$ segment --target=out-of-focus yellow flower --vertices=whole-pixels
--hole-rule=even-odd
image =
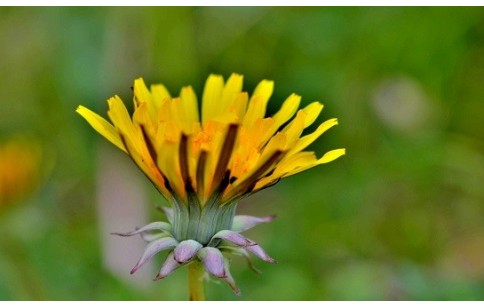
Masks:
[[[251,97],[242,90],[242,75],[232,74],[226,83],[219,75],[210,75],[207,80],[202,98],[200,118],[197,97],[191,87],[183,87],[178,97],[173,98],[162,84],[157,84],[148,89],[141,78],[134,81],[134,115],[130,117],[121,99],[116,95],[108,100],[108,115],[113,125],[87,108],[79,106],[77,110],[97,131],[120,149],[128,154],[167,199],[178,198],[186,203],[189,192],[196,192],[202,208],[214,193],[220,195],[220,204],[225,204],[270,185],[280,179],[333,160],[345,154],[345,149],[331,150],[318,159],[313,152],[303,150],[327,130],[338,123],[336,118],[324,122],[312,133],[301,137],[304,129],[315,122],[324,105],[314,102],[298,111],[301,97],[295,94],[290,95],[276,114],[271,117],[265,117],[266,107],[273,90],[273,81],[264,80],[259,83]]]
[[[77,112],[83,116],[95,130],[131,157],[173,207],[164,209],[169,222],[155,222],[131,232],[118,235],[129,236],[141,233],[149,243],[144,253],[131,272],[135,272],[157,253],[163,250],[172,250],[157,276],[158,280],[164,278],[182,265],[200,261],[208,273],[226,281],[238,295],[239,291],[229,271],[229,264],[223,253],[230,253],[246,257],[249,252],[270,263],[275,262],[258,244],[240,234],[258,224],[272,221],[273,216],[257,217],[242,215],[234,216],[238,200],[273,184],[280,179],[322,164],[330,162],[345,154],[345,149],[330,150],[319,158],[313,152],[304,150],[327,130],[337,124],[337,119],[328,119],[314,131],[302,137],[303,130],[315,122],[324,105],[314,102],[299,110],[300,96],[292,94],[284,101],[280,110],[271,117],[265,117],[267,104],[273,91],[274,82],[266,80],[260,82],[251,96],[242,90],[243,76],[233,73],[226,82],[219,75],[210,75],[205,84],[200,111],[197,97],[191,87],[183,87],[178,97],[172,97],[162,84],[152,85],[149,90],[141,78],[134,80],[134,112],[131,117],[118,95],[108,99],[108,113],[111,123],[85,107],[79,105]],[[144,234],[158,230],[156,234]]]
[[[19,200],[33,191],[38,185],[40,178],[40,166],[41,152],[40,147],[36,143],[23,139],[12,139],[5,143],[0,145],[0,208]]]

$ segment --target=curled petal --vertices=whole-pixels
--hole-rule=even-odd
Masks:
[[[167,234],[165,233],[150,233],[144,232],[140,234],[141,238],[145,241],[149,243],[159,239],[167,237]]]
[[[224,258],[224,271],[226,275],[226,277],[222,278],[221,279],[225,281],[232,289],[235,294],[239,296],[241,295],[240,289],[238,287],[230,272],[229,267],[230,266],[229,261],[227,258]]]
[[[219,278],[225,278],[227,277],[225,273],[224,264],[224,259],[222,254],[219,249],[212,247],[206,247],[199,250],[198,255],[204,266],[207,272]]]
[[[198,242],[194,240],[185,240],[180,243],[174,250],[174,258],[177,262],[182,264],[187,262],[191,260],[203,246]]]
[[[252,228],[259,224],[263,223],[267,223],[272,221],[274,220],[276,216],[274,215],[267,216],[263,217],[259,217],[244,215],[237,215],[236,217],[235,215],[232,225],[231,230],[237,232],[242,232]]]
[[[220,239],[225,240],[234,244],[238,246],[244,247],[254,245],[256,245],[256,243],[240,234],[237,232],[229,230],[222,230],[217,233],[212,237],[211,242],[212,242],[216,239]]]
[[[139,260],[133,268],[130,273],[132,274],[136,272],[139,268],[152,258],[154,255],[163,250],[173,247],[174,247],[179,243],[173,238],[169,237],[165,237],[154,241],[148,244],[143,254]]]
[[[267,262],[272,263],[276,263],[276,260],[275,260],[268,255],[259,245],[254,245],[250,246],[244,247],[246,250],[252,253],[261,259]]]
[[[165,222],[154,222],[147,225],[137,229],[134,231],[126,233],[120,233],[114,232],[110,234],[127,237],[135,235],[148,231],[157,230],[164,231],[170,233],[172,229],[170,224]]]
[[[167,257],[160,271],[157,275],[154,280],[159,280],[164,278],[168,276],[179,267],[182,265],[176,261],[174,257],[174,253],[172,251]]]

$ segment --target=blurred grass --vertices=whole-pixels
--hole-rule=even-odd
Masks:
[[[142,75],[148,83],[162,82],[174,93],[191,83],[199,94],[208,73],[228,75],[234,71],[245,75],[245,89],[251,91],[262,78],[275,80],[275,91],[268,110],[273,113],[292,91],[303,96],[303,105],[318,99],[326,105],[321,118],[339,117],[340,125],[322,136],[312,148],[320,153],[338,147],[347,147],[347,157],[288,179],[240,204],[239,212],[258,214],[278,214],[277,221],[248,233],[279,261],[278,265],[255,263],[264,273],[258,276],[247,269],[243,260],[234,260],[233,273],[243,292],[241,300],[378,300],[382,299],[433,300],[484,300],[484,292],[484,112],[484,9],[474,8],[203,8],[0,8],[0,141],[18,133],[36,137],[44,147],[46,175],[41,189],[0,217],[0,228],[4,233],[0,242],[0,299],[104,300],[113,299],[185,299],[185,270],[146,288],[136,288],[119,280],[103,268],[95,207],[95,184],[97,146],[104,141],[73,111],[81,103],[105,115],[105,99],[116,93],[129,103],[132,80]],[[237,299],[225,285],[212,283],[207,287],[210,300]],[[146,184],[154,204],[160,202],[153,189]],[[150,207],[153,219],[159,214]]]

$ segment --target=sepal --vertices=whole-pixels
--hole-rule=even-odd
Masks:
[[[222,279],[227,277],[225,272],[224,265],[224,258],[222,254],[218,248],[210,247],[205,247],[200,249],[197,255],[202,262],[206,271],[212,275]]]
[[[216,239],[221,239],[232,243],[236,245],[241,247],[245,247],[253,245],[256,245],[256,243],[240,234],[237,232],[229,230],[224,230],[220,231],[214,235],[209,243],[209,246],[214,243]]]
[[[267,262],[272,263],[277,263],[276,260],[275,260],[268,255],[259,245],[251,245],[253,246],[248,246],[243,248],[252,253],[261,259]]]
[[[249,253],[243,248],[239,247],[227,246],[222,246],[218,248],[223,252],[230,253],[230,254],[243,257],[247,262],[247,266],[253,271],[258,274],[259,274],[263,273],[259,269],[255,267],[250,259]]]
[[[168,276],[174,271],[182,265],[183,264],[181,264],[175,260],[173,251],[167,256],[167,257],[160,271],[157,275],[154,280],[159,280],[164,278]]]
[[[186,240],[179,243],[174,250],[174,258],[178,263],[183,264],[188,262],[194,258],[199,250],[203,247],[200,243],[194,240]]]
[[[236,215],[234,218],[232,225],[231,230],[237,232],[242,232],[250,229],[260,224],[264,223],[268,223],[274,220],[277,216],[273,215],[263,217],[259,217],[246,215]]]
[[[179,243],[173,238],[169,237],[165,237],[154,241],[148,244],[143,254],[139,260],[133,268],[130,273],[133,274],[156,254],[159,252],[176,246]]]
[[[126,237],[133,236],[147,231],[151,231],[156,230],[163,231],[171,234],[172,228],[171,224],[164,222],[154,222],[149,224],[130,232],[126,233],[122,233],[114,232],[110,234],[115,235]]]
[[[220,278],[223,280],[228,284],[236,295],[240,296],[241,294],[240,290],[237,285],[231,274],[229,269],[230,263],[228,259],[226,258],[224,258],[224,269],[226,276],[225,278]]]

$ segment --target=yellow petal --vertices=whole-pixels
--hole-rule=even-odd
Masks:
[[[206,122],[217,115],[220,107],[219,103],[221,99],[222,91],[224,87],[224,81],[221,75],[210,75],[206,81],[203,93],[202,102],[202,120],[204,124]]]
[[[212,184],[217,166],[220,159],[220,156],[225,137],[225,131],[220,130],[218,126],[213,132],[213,133],[210,137],[210,142],[208,147],[203,147],[202,145],[202,150],[207,151],[207,158],[205,166],[205,172],[204,176],[205,190],[203,194],[204,198],[207,199],[211,196],[207,195],[211,191],[213,184]],[[214,123],[216,127],[217,125],[219,123]]]
[[[276,130],[282,125],[287,122],[290,118],[294,116],[294,115],[298,109],[301,100],[301,96],[295,94],[291,94],[284,102],[281,108],[280,109],[273,117],[275,121]]]
[[[185,198],[184,184],[181,176],[179,154],[179,149],[181,133],[175,122],[166,122],[161,125],[156,139],[159,143],[155,145],[157,155],[157,162],[156,162],[160,169],[166,177],[171,187],[180,197]]]
[[[294,146],[298,139],[304,129],[305,119],[307,115],[306,114],[303,110],[299,110],[295,118],[281,131],[286,134],[287,138],[287,146],[288,148],[292,148]]]
[[[304,124],[304,128],[305,128],[311,125],[317,118],[322,110],[324,106],[321,103],[317,102],[313,102],[302,109],[306,112],[306,116]]]
[[[248,97],[248,96],[247,92],[242,92],[237,95],[237,96],[233,102],[233,103],[229,105],[227,110],[228,112],[236,115],[237,117],[237,123],[240,123],[243,119],[247,109]]]
[[[295,94],[291,94],[284,102],[280,110],[272,117],[274,121],[272,125],[264,135],[269,138],[274,135],[279,128],[291,118],[292,118],[298,109],[301,100],[300,96]]]
[[[169,182],[171,187],[179,197],[185,198],[185,191],[183,185],[183,181],[181,175],[179,163],[179,157],[178,153],[179,149],[179,143],[165,142],[159,147],[158,151],[160,155],[158,156],[157,163],[163,171]]]
[[[167,89],[161,84],[156,84],[150,86],[151,92],[151,103],[147,107],[152,123],[156,128],[159,120],[164,117],[168,119],[170,115],[164,111],[162,106],[168,104],[166,103],[170,101],[171,97]],[[162,113],[164,112],[166,113],[160,116],[160,113]]]
[[[227,109],[234,101],[241,92],[243,84],[243,76],[235,73],[230,76],[225,85],[223,89],[222,94],[221,100],[217,108],[218,113],[225,113]]]
[[[109,110],[107,111],[108,115],[115,127],[119,129],[127,137],[132,137],[134,130],[133,124],[131,120],[130,116],[124,104],[117,94],[116,96],[112,97],[108,99]]]
[[[257,120],[261,118],[259,115],[262,111],[264,107],[263,104],[262,98],[259,96],[255,97],[253,97],[249,103],[248,108],[243,120],[243,125],[247,127],[249,127],[253,125]]]
[[[234,124],[238,123],[238,118],[236,114],[232,113],[223,113],[225,114],[221,114],[211,119],[213,120],[210,121],[216,122],[222,124]]]
[[[254,191],[257,191],[269,185],[270,185],[275,182],[274,178],[271,176],[269,177],[265,177],[259,180],[256,184],[254,188]]]
[[[239,147],[234,154],[230,167],[231,172],[231,176],[238,178],[242,177],[247,171],[252,169],[260,158],[260,154],[255,147],[250,148],[243,146],[245,147]]]
[[[273,137],[271,138],[265,148],[263,149],[260,160],[263,161],[270,157],[273,153],[278,151],[283,152],[286,150],[287,138],[286,134],[282,133],[278,133]]]
[[[173,112],[173,105],[172,101],[175,100],[170,98],[165,98],[165,100],[163,101],[158,109],[156,117],[157,117],[156,123],[159,125],[160,123],[174,120],[176,116]]]
[[[195,123],[199,122],[198,104],[195,92],[193,91],[192,87],[183,87],[180,94],[180,98],[182,102],[180,112],[181,110],[181,122],[183,125],[184,131],[188,134],[192,133],[194,128]]]
[[[260,105],[256,108],[256,112],[253,116],[257,119],[258,118],[263,118],[266,112],[266,110],[267,104],[273,92],[274,86],[274,82],[272,81],[266,80],[262,80],[257,86],[253,94],[249,103],[249,110],[251,107],[252,101],[257,99],[258,100]]]
[[[335,150],[331,150],[324,154],[321,158],[314,162],[295,168],[284,175],[282,176],[285,177],[290,176],[303,171],[307,170],[316,166],[322,164],[328,163],[338,158],[343,155],[345,155],[345,149],[337,149]]]
[[[273,154],[277,152],[283,152],[285,147],[286,141],[286,136],[282,133],[278,133],[270,140],[260,155],[255,156],[252,154],[252,159],[257,158],[257,161],[252,160],[250,169],[246,170],[246,173],[242,174],[238,180],[234,184],[234,186],[245,180],[254,174]]]
[[[157,109],[161,106],[164,101],[171,98],[169,91],[168,91],[164,85],[160,84],[155,84],[150,86],[152,98],[152,102],[156,109]]]
[[[318,161],[314,153],[315,152],[300,152],[290,156],[286,156],[278,165],[274,172],[275,175],[279,177],[286,173],[298,168],[312,164]]]
[[[261,149],[262,146],[266,144],[266,143],[273,135],[269,129],[274,125],[274,118],[259,118],[247,131],[247,138],[250,142],[250,144],[254,146],[258,149]]]
[[[282,133],[278,133],[272,138],[264,149],[260,157],[258,158],[257,163],[233,183],[225,192],[222,198],[223,202],[230,200],[237,195],[246,193],[250,187],[254,187],[259,180],[276,168],[277,163],[284,154],[283,150],[286,143],[286,136]]]
[[[137,78],[139,79],[135,79],[133,88],[135,108],[139,106],[142,103],[146,103],[147,105],[151,105],[152,101],[150,92],[146,86],[145,82],[144,82],[143,78]]]
[[[87,108],[83,106],[79,106],[76,111],[78,113],[99,133],[107,139],[112,143],[125,152],[127,152],[123,144],[119,135],[114,127],[110,123],[100,116]]]
[[[317,164],[321,164],[328,163],[346,154],[346,150],[343,148],[341,149],[337,149],[329,151],[322,156],[317,162]]]
[[[256,190],[260,189],[272,183],[278,179],[285,176],[288,173],[294,170],[305,166],[312,165],[317,161],[316,157],[313,152],[300,152],[287,158],[287,156],[280,161],[272,174],[260,180],[255,187],[255,191]]]
[[[137,107],[133,114],[133,123],[135,123],[139,125],[148,126],[152,127],[152,122],[148,112],[147,103],[143,102]]]
[[[286,157],[281,160],[271,175],[260,180],[256,185],[254,189],[257,190],[261,189],[277,180],[277,179],[287,177],[296,174],[314,167],[321,164],[328,163],[336,159],[345,154],[345,149],[337,149],[328,152],[319,159],[317,159],[313,152],[300,152]]]
[[[301,151],[311,144],[320,136],[326,131],[332,127],[338,124],[338,120],[335,118],[328,120],[321,124],[314,132],[299,139],[295,146],[289,151],[287,155],[291,155],[294,153],[300,152]]]

